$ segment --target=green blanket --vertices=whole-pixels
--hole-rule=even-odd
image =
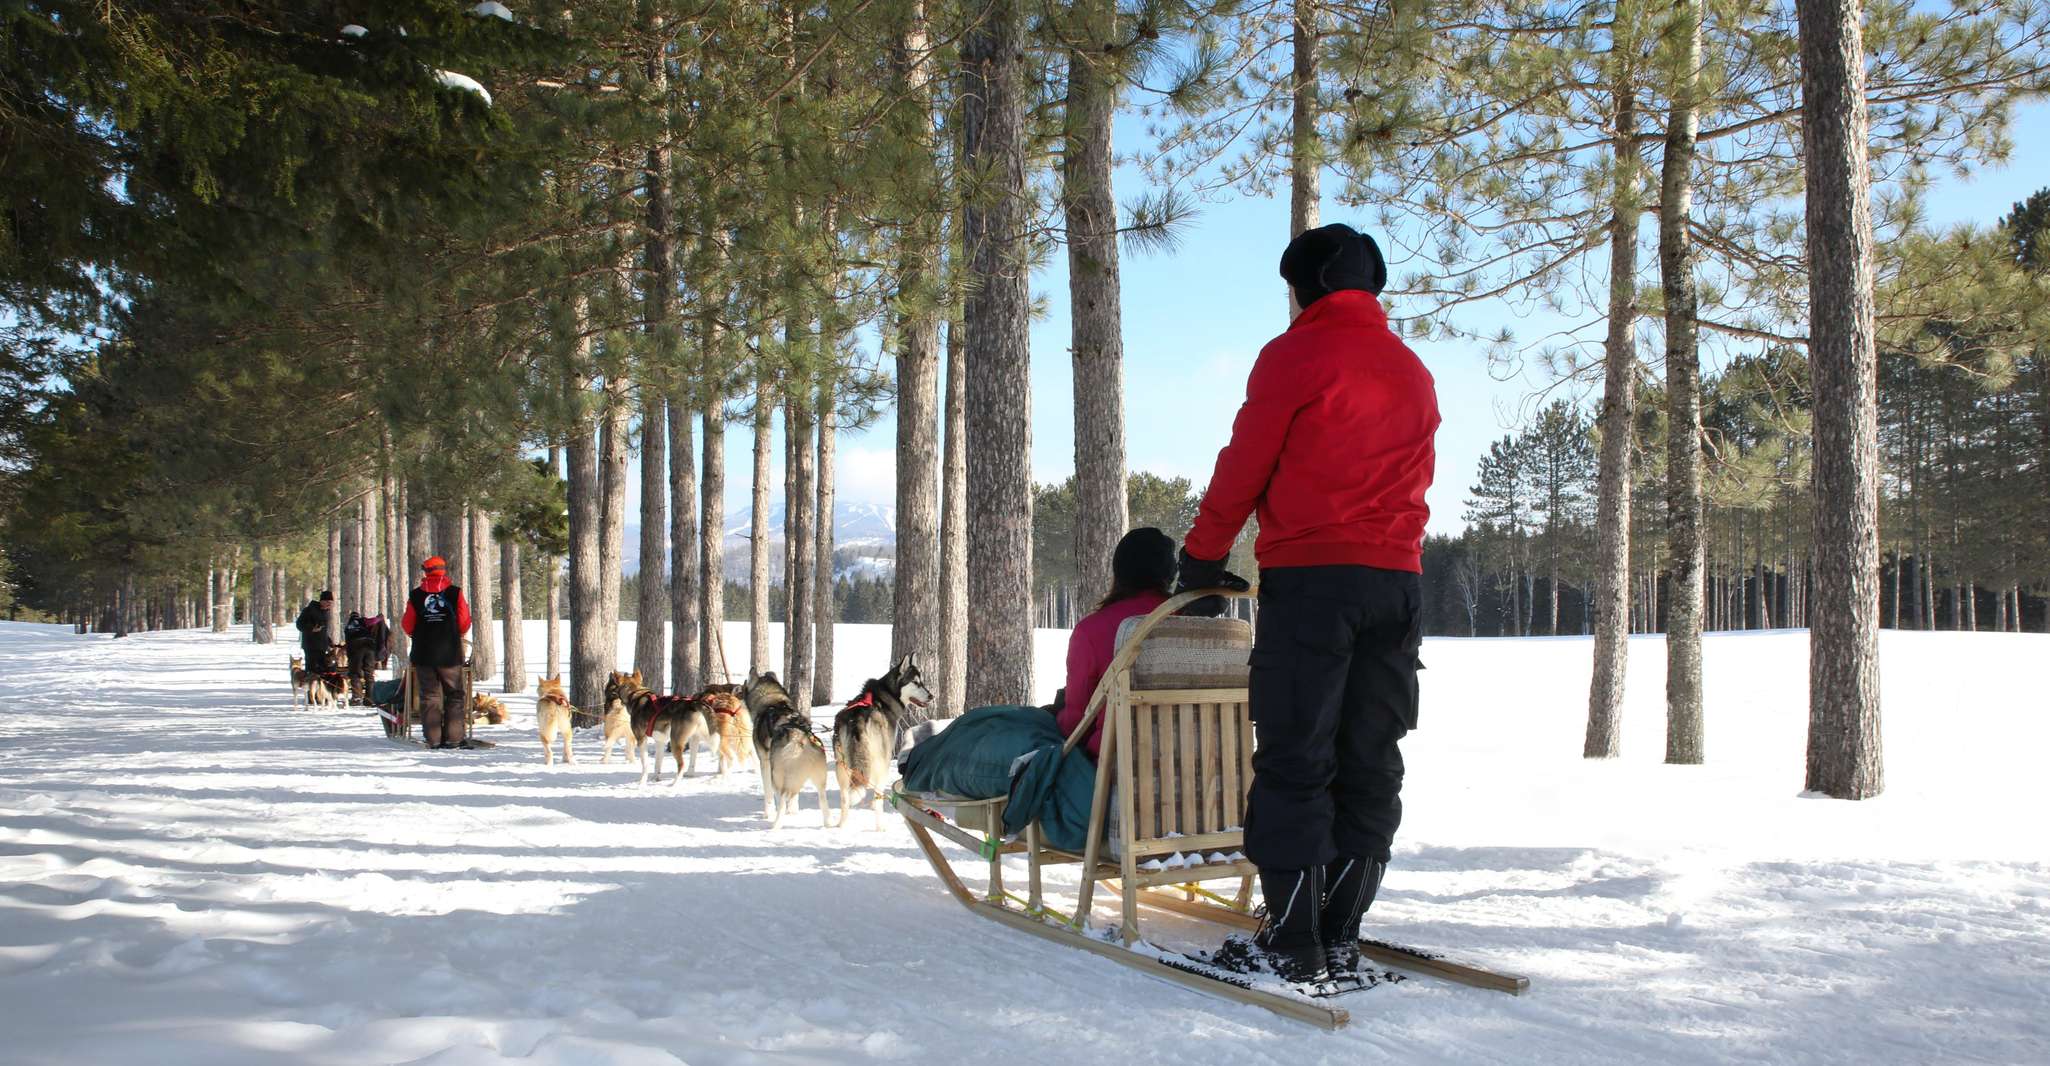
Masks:
[[[1062,755],[1063,736],[1051,715],[1037,707],[993,706],[973,709],[899,758],[906,790],[918,792],[937,792],[978,799],[1008,796],[1004,817],[1005,834],[1020,833],[1034,817],[1039,819],[1046,844],[1060,850],[1081,851],[1086,842],[1096,767],[1081,749]]]

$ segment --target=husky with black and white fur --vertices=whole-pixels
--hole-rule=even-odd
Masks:
[[[794,706],[786,689],[772,672],[750,678],[741,694],[753,724],[753,742],[763,781],[764,812],[773,829],[779,827],[784,814],[795,812],[802,789],[807,782],[817,788],[823,826],[832,826],[826,801],[827,761],[823,743],[812,733],[809,715]]]
[[[868,790],[877,831],[883,829],[884,794],[897,777],[896,757],[902,750],[906,727],[914,713],[921,718],[928,717],[934,695],[922,680],[914,654],[905,655],[882,676],[865,682],[860,694],[836,715],[833,728],[836,776],[840,794],[840,826],[847,827],[855,792]]]
[[[711,750],[715,735],[710,713],[701,701],[687,696],[661,696],[647,689],[637,673],[611,675],[606,690],[608,713],[614,709],[625,712],[640,762],[641,776],[638,784],[645,785],[649,775],[648,750],[654,749],[654,775],[660,777],[662,750],[667,749],[675,761],[677,769],[670,786],[678,785],[686,772],[694,773],[696,756],[699,750]]]

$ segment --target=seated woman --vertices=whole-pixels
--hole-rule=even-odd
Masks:
[[[1114,551],[1112,587],[1096,609],[1076,624],[1068,648],[1065,697],[1056,722],[1064,735],[1071,733],[1079,724],[1114,656],[1116,637],[1120,624],[1130,618],[1149,614],[1169,598],[1176,574],[1176,543],[1158,528],[1134,529],[1123,537]],[[1084,742],[1092,759],[1099,753],[1103,719],[1100,715]]]

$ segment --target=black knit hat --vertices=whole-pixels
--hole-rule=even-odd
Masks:
[[[1147,527],[1130,530],[1118,543],[1112,559],[1114,585],[1122,588],[1145,589],[1169,587],[1174,580],[1177,567],[1176,545],[1173,539],[1157,528]]]
[[[1305,309],[1332,291],[1359,290],[1378,295],[1384,290],[1387,279],[1386,264],[1375,241],[1341,222],[1303,232],[1290,242],[1280,261],[1280,274],[1294,289],[1298,305]]]

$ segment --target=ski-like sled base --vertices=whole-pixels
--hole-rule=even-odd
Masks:
[[[894,797],[892,801],[904,815],[917,844],[950,893],[971,912],[1038,937],[1088,951],[1149,974],[1212,995],[1256,1006],[1327,1029],[1341,1028],[1351,1020],[1348,1010],[1305,998],[1298,998],[1256,988],[1245,988],[1187,969],[1182,969],[1113,942],[1101,941],[1074,927],[1018,910],[996,901],[978,900],[960,879],[928,831],[935,819],[905,799]]]

